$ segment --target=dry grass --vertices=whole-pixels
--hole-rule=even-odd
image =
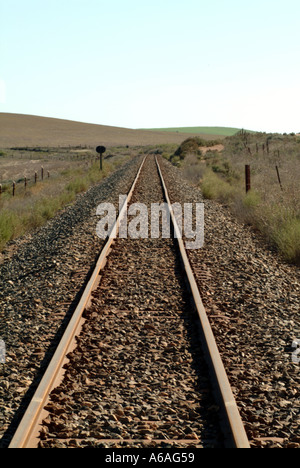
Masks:
[[[158,149],[160,153],[165,156],[173,152],[177,148],[176,144],[158,146],[136,147],[130,148],[118,146],[109,148],[105,155],[102,173],[99,169],[99,159],[94,150],[83,148],[52,148],[6,149],[0,153],[0,181],[3,190],[0,199],[0,251],[4,249],[9,241],[31,232],[43,225],[67,205],[73,203],[76,199],[77,195],[100,181],[120,165],[139,154],[156,153]],[[15,197],[12,196],[12,180],[17,181]],[[41,166],[44,167],[45,180],[41,181]],[[38,183],[34,182],[34,171],[38,173]],[[24,177],[27,177],[28,184],[25,190]],[[51,176],[47,177],[48,169]]]
[[[194,182],[197,177],[205,198],[217,200],[228,206],[239,219],[263,233],[268,242],[277,248],[287,261],[300,265],[300,138],[293,135],[241,134],[236,136],[227,138],[223,141],[224,149],[221,153],[217,151],[200,152],[200,148],[195,155],[187,155],[181,165],[185,175]],[[245,164],[251,164],[251,177],[252,189],[246,196],[245,187]],[[279,169],[282,185],[282,190],[279,184],[276,169],[276,165]]]
[[[48,170],[52,177],[54,177],[62,171],[78,167],[78,164],[84,165],[84,161],[73,161],[69,159],[52,159],[52,157],[48,159],[31,159],[31,155],[27,155],[14,151],[7,157],[5,159],[0,157],[0,183],[4,184],[13,180],[17,181],[25,177],[28,179],[33,179],[36,171],[39,177],[41,176],[41,169],[43,166],[45,177],[47,177]],[[11,155],[14,154],[14,157]]]
[[[18,180],[16,176],[20,176],[30,169],[31,178],[28,182],[26,190],[23,179],[17,184],[15,197],[13,197],[11,184],[8,180],[3,186],[4,190],[0,198],[0,251],[4,248],[9,241],[17,238],[42,226],[67,205],[75,201],[77,195],[100,181],[119,165],[135,153],[118,155],[118,150],[116,149],[116,154],[104,162],[104,170],[100,173],[99,162],[94,160],[94,155],[81,154],[81,159],[73,161],[74,151],[64,151],[60,154],[57,149],[51,149],[47,154],[47,161],[42,159],[43,153],[36,152],[36,161],[26,160],[21,152],[23,159],[17,158],[19,152],[13,151],[14,159],[0,158],[0,168],[5,166],[5,174],[12,179]],[[41,162],[45,167],[51,167],[51,177],[41,181],[39,172],[39,181],[35,185],[32,170],[40,167]]]
[[[201,181],[205,173],[206,167],[205,162],[204,164],[200,161],[198,156],[194,153],[188,153],[185,158],[183,164],[181,165],[184,176],[184,177],[192,183],[198,186],[200,179]]]

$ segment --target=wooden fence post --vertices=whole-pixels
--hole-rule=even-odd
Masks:
[[[283,188],[281,180],[278,166],[276,165],[277,176],[278,178],[279,184],[281,188],[282,192],[283,190]]]
[[[246,193],[248,193],[251,189],[251,170],[250,165],[246,165],[245,168],[246,185]]]

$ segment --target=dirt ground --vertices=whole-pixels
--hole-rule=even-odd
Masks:
[[[219,144],[217,145],[216,145],[208,147],[204,147],[204,146],[199,148],[201,151],[204,156],[208,151],[213,151],[222,152],[224,149],[224,145],[220,144]]]

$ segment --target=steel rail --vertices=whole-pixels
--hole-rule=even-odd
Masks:
[[[146,156],[142,163],[126,200],[113,227],[109,237],[100,255],[92,276],[71,319],[60,343],[36,391],[8,448],[33,448],[32,441],[38,433],[39,422],[41,423],[43,411],[50,393],[55,386],[62,372],[62,367],[66,360],[66,356],[72,348],[75,338],[79,334],[83,321],[82,316],[89,303],[92,291],[97,287],[99,280],[99,274],[104,267],[113,242],[117,235],[122,220],[127,210],[127,205],[132,197],[136,185],[145,162]],[[159,164],[156,157],[156,162],[164,192],[168,205],[181,256],[196,308],[198,312],[209,355],[219,387],[230,428],[230,436],[233,441],[233,446],[237,448],[250,448],[249,442],[224,368],[198,288],[193,273],[173,210]]]
[[[122,220],[126,212],[127,205],[132,197],[136,185],[145,162],[147,155],[143,160],[126,200],[111,231],[106,243],[102,250],[93,273],[87,285],[79,303],[60,342],[52,359],[32,399],[8,448],[30,448],[29,444],[35,433],[37,433],[37,426],[40,420],[41,415],[50,393],[53,389],[54,385],[60,374],[67,355],[70,350],[75,338],[79,333],[82,326],[82,317],[85,310],[88,305],[92,291],[97,287],[100,272],[106,264],[106,260],[110,252],[111,245],[116,237]]]
[[[230,438],[232,440],[234,448],[250,448],[250,444],[239,412],[235,398],[233,394],[225,368],[221,358],[211,326],[205,310],[196,280],[186,251],[185,246],[172,206],[167,189],[157,157],[156,162],[164,193],[169,209],[175,233],[177,239],[182,261],[188,282],[193,298],[196,309],[201,323],[202,333],[205,340],[205,344],[208,354],[209,363],[218,386],[219,394],[221,398],[223,407],[225,411],[225,416],[227,420]]]

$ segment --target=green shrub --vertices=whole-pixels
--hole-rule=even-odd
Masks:
[[[238,196],[239,190],[239,186],[233,186],[228,182],[224,179],[220,177],[214,172],[210,169],[207,169],[204,175],[201,183],[201,187],[204,197],[208,199],[212,199],[217,200],[221,202],[230,203]]]
[[[10,240],[14,237],[15,231],[16,231],[20,221],[18,215],[12,212],[6,211],[8,210],[4,210],[0,212],[0,248],[4,248],[2,247]]]
[[[254,190],[250,190],[247,194],[243,200],[243,205],[244,207],[249,209],[253,209],[257,207],[261,204],[261,196],[258,192]]]
[[[283,254],[288,261],[292,261],[298,265],[300,265],[300,219],[292,219],[283,225],[278,231],[274,232],[273,237],[275,243],[279,249]]]
[[[286,260],[300,265],[300,219],[295,218],[291,218],[282,222],[279,226],[274,226],[272,230],[271,235],[273,242],[281,253],[283,254]]]
[[[66,186],[66,190],[69,192],[73,192],[76,194],[86,191],[88,188],[88,182],[86,178],[84,177],[80,177],[82,178],[77,178],[72,181]]]
[[[200,138],[201,137],[193,137],[185,140],[179,147],[175,152],[174,155],[179,157],[180,159],[184,159],[187,154],[190,153],[195,153],[197,154],[199,150],[199,147],[202,146],[212,145],[212,142],[209,142]]]

